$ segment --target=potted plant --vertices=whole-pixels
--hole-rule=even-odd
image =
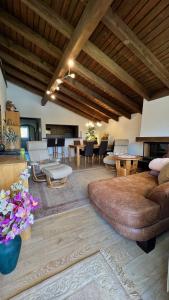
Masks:
[[[20,234],[27,228],[34,223],[34,217],[32,213],[38,206],[39,201],[30,194],[27,189],[24,185],[25,180],[29,175],[27,169],[21,174],[19,182],[15,183],[10,186],[9,190],[1,190],[0,193],[0,272],[3,274],[7,274],[13,271],[16,267],[20,252],[21,246],[21,239]]]
[[[97,141],[97,138],[95,134],[95,127],[91,125],[90,125],[87,130],[86,135],[86,141],[90,142],[94,142]]]
[[[13,129],[12,127],[6,127],[4,131],[4,134],[5,144],[7,144],[11,150],[15,149],[16,145],[15,145],[17,141],[19,138],[19,137]]]

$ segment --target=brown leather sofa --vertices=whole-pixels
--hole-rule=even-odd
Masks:
[[[109,179],[96,181],[89,184],[88,189],[90,200],[98,212],[112,225],[114,229],[127,238],[137,241],[137,243],[145,252],[149,252],[155,247],[156,237],[161,233],[169,229],[169,182],[159,185],[158,184],[158,178],[149,174],[151,172],[144,172],[138,174],[130,175],[126,177],[116,177]]]

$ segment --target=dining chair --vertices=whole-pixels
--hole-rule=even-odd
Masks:
[[[95,149],[94,150],[94,155],[99,158],[99,162],[102,156],[102,159],[106,154],[107,153],[108,141],[106,140],[102,140],[104,141],[101,141],[100,145],[101,146]]]
[[[92,158],[92,164],[93,162],[93,156],[94,158],[93,154],[94,142],[87,142],[86,146],[85,146],[84,150],[81,150],[80,148],[80,155],[84,156],[85,158],[85,164],[88,157],[88,162],[90,157]]]

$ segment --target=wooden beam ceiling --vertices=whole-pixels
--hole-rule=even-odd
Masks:
[[[25,48],[17,44],[13,41],[11,39],[7,38],[0,34],[0,44],[12,52],[18,55],[22,58],[34,64],[38,67],[47,72],[51,75],[53,75],[55,68],[51,65],[43,60],[39,57],[31,52]]]
[[[92,100],[97,100],[97,103],[100,102],[100,105],[105,104],[108,108],[110,110],[114,113],[118,115],[122,115],[129,119],[131,118],[131,114],[129,113],[124,109],[115,104],[111,101],[100,95],[87,87],[76,80],[66,80],[66,84],[70,86],[79,91]]]
[[[0,9],[0,20],[5,24],[11,28],[18,33],[25,37],[26,39],[34,44],[35,44],[43,50],[45,51],[59,60],[60,59],[62,55],[62,51],[47,40],[24,24],[16,18],[9,14],[5,11],[2,9]]]
[[[0,50],[0,55],[1,59],[2,59],[7,63],[20,70],[32,77],[33,77],[45,84],[47,84],[48,83],[50,79],[45,75],[39,72],[22,62],[6,53]]]
[[[47,89],[50,90],[54,91],[56,87],[56,82],[57,78],[63,78],[68,69],[68,61],[71,59],[75,59],[78,55],[88,39],[104,15],[110,5],[112,1],[113,0],[92,0],[94,1],[89,1],[79,21],[77,26],[74,31],[68,44],[64,52],[53,76],[49,84]],[[45,93],[43,100],[43,104],[44,106],[47,101],[48,97],[47,97]],[[104,7],[101,11],[100,7]]]
[[[165,97],[169,95],[169,89],[168,88],[164,88],[166,89],[159,90],[152,94],[151,97],[150,101],[153,100],[160,98]]]
[[[43,61],[36,55],[35,55],[26,49],[18,45],[8,38],[6,38],[0,34],[0,44],[12,52],[18,55],[38,67],[39,67],[45,71],[52,75],[54,72],[54,67],[47,63]],[[107,98],[102,97],[96,93],[76,81],[72,82],[72,85],[76,85],[76,87],[80,87],[81,90],[86,93],[90,96],[94,98],[96,98],[111,108],[115,113],[124,115],[128,118],[130,118],[130,114],[129,114],[111,101],[106,99]]]
[[[17,70],[13,68],[12,67],[5,64],[4,67],[5,71],[7,74],[19,79],[20,80],[33,87],[39,89],[37,90],[41,90],[43,92],[45,91],[46,87],[43,83],[39,82],[31,77],[27,75],[24,74],[24,73]]]
[[[69,106],[67,103],[63,102],[63,100],[61,101],[58,99],[53,100],[53,102],[50,98],[49,101],[54,103],[67,109],[68,110],[73,112],[85,118],[94,122],[95,122],[99,121],[93,117],[74,107],[69,104]]]
[[[37,87],[45,92],[46,88],[46,86],[42,83],[39,80],[43,81],[43,77],[41,73],[37,71],[35,73],[34,70],[25,64],[20,62],[16,59],[12,58],[10,55],[0,51],[0,55],[8,64],[8,62],[15,68],[25,72],[29,75],[29,77],[23,73],[21,71],[21,73],[14,69],[9,66],[6,66],[6,70],[8,70],[8,74],[11,75],[13,75],[19,79],[36,87],[37,85]],[[117,120],[117,118],[115,114],[111,113],[109,113],[108,117]],[[35,60],[36,56],[34,54],[34,58],[33,62],[36,66],[36,62]],[[32,75],[33,73],[33,77],[35,77],[37,81],[36,81],[31,77]],[[24,52],[24,48],[20,47],[22,48],[22,52]],[[91,105],[90,105],[91,107],[93,106]]]
[[[74,63],[74,71],[83,77],[97,87],[102,89],[103,91],[109,95],[114,98],[115,96],[115,88],[111,85],[98,76],[94,73],[90,71],[77,62]],[[127,96],[123,95],[124,100],[120,102],[127,107],[133,112],[141,112],[141,109],[139,105],[133,101],[128,98]]]
[[[59,93],[56,95],[56,99],[62,100],[66,102],[67,104],[72,106],[78,109],[100,121],[104,121],[104,122],[108,123],[108,118],[105,116],[104,116],[97,112],[93,109],[92,109],[85,105],[85,103],[80,103],[77,101],[73,99],[69,96]]]
[[[34,43],[38,46],[42,47],[43,50],[54,57],[58,57],[58,53],[59,53],[59,57],[60,59],[62,54],[61,50],[54,46],[39,35],[37,34],[35,39],[33,39],[34,31],[29,28],[7,13],[2,10],[0,12],[0,20],[30,41]],[[138,105],[136,109],[136,104],[129,98],[123,94],[118,90],[111,85],[109,84],[110,91],[109,95],[114,98],[120,103],[118,104],[122,103],[126,106],[130,108],[133,112],[141,112],[141,111]],[[78,67],[76,71],[78,74],[78,68],[80,73],[79,74],[83,76],[82,73],[86,76],[85,78],[89,77],[89,71],[91,76],[92,73],[93,75],[91,80],[91,78],[87,79],[95,84],[94,85],[98,86],[100,88],[102,88],[102,84],[106,83],[106,82],[83,66],[78,63]],[[35,56],[33,61],[32,59],[33,64],[34,62],[35,64]],[[49,44],[53,46],[51,48]],[[20,23],[19,27],[17,24]],[[99,86],[98,85],[99,82]]]
[[[107,118],[111,118],[117,121],[118,121],[118,116],[115,114],[107,110],[95,103],[91,101],[86,98],[76,94],[76,93],[70,90],[63,86],[61,86],[61,92],[62,92],[68,96],[69,96],[77,101],[82,104],[85,104],[91,108],[92,108],[98,112],[104,114]]]
[[[112,12],[111,8],[104,17],[103,16],[103,20],[104,25],[108,27],[108,29],[112,31],[124,44],[126,46],[152,71],[151,72],[163,82],[165,86],[169,88],[169,72],[164,66],[155,56],[144,44],[126,24],[117,14]]]
[[[64,76],[68,69],[68,64],[67,64],[69,59],[76,59],[76,58],[95,29],[111,4],[114,0],[93,0],[88,2],[80,19],[77,26],[76,27],[66,48],[63,54],[55,72],[48,86],[48,89],[54,90],[55,88],[55,82],[57,78],[61,78]],[[102,7],[102,9],[99,8]]]
[[[143,97],[147,99],[150,97],[148,91],[138,82],[124,70],[92,43],[89,41],[87,41],[83,49],[83,51],[87,53],[90,56],[102,66],[126,84],[134,91]],[[62,18],[54,11],[48,6],[44,3],[40,3],[35,0],[20,0],[40,16],[49,24],[55,28],[58,31],[65,36],[70,39],[71,38],[74,31],[74,28]],[[119,95],[122,99],[124,95],[114,88],[114,97],[119,100]]]
[[[27,83],[22,81],[22,80],[19,79],[12,76],[13,75],[6,74],[6,77],[7,81],[14,83],[14,84],[19,86],[27,90],[40,96],[42,96],[44,92],[45,91],[41,91]]]

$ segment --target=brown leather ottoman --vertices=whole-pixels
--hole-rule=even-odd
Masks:
[[[125,177],[117,177],[110,179],[102,180],[90,183],[88,187],[89,197],[93,205],[100,214],[121,234],[130,239],[137,241],[139,245],[143,247],[145,251],[149,252],[149,249],[155,246],[155,237],[162,232],[169,229],[169,213],[166,218],[161,218],[161,207],[160,203],[151,200],[146,197],[158,184],[157,181],[157,177],[150,175],[148,172],[131,175]],[[168,202],[168,210],[169,208],[169,200]]]

